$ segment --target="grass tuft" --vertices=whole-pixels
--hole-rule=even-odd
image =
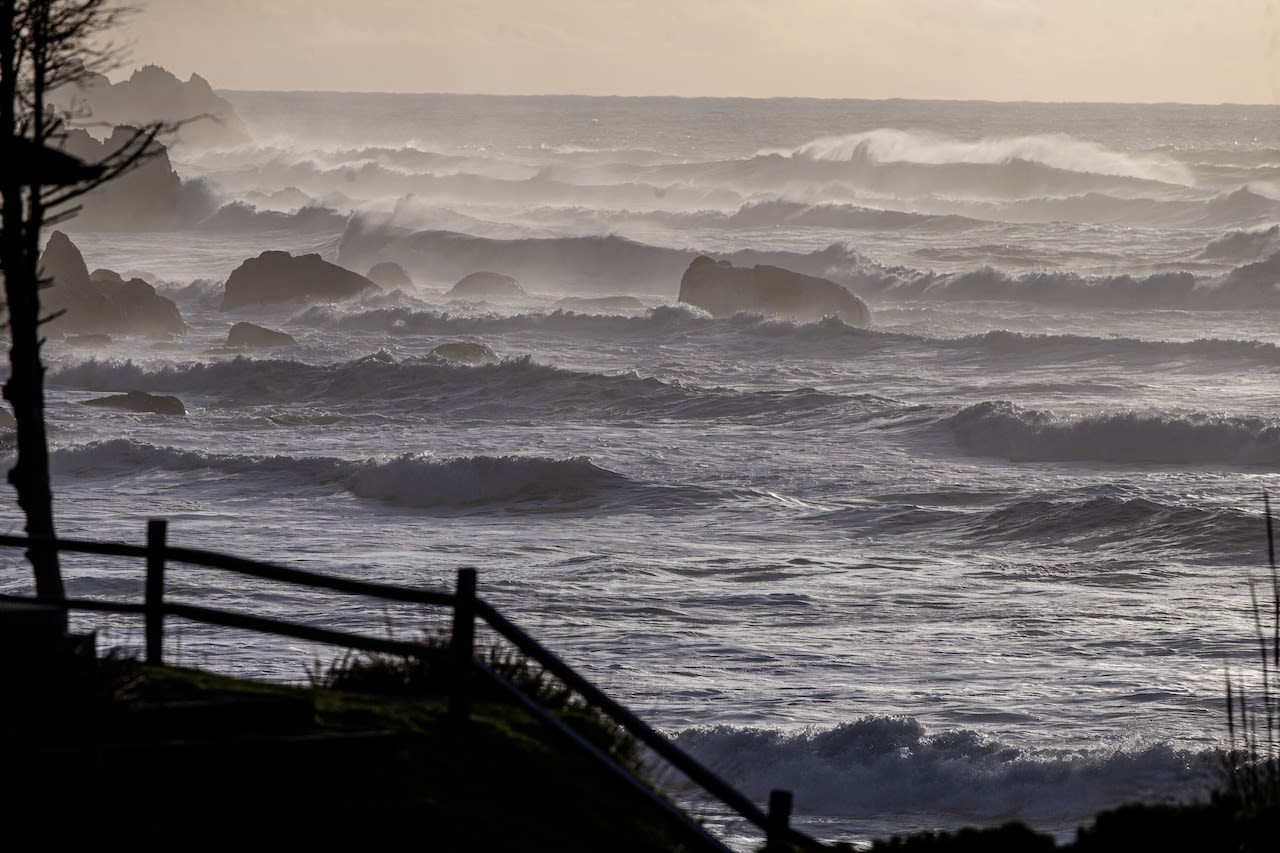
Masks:
[[[1269,603],[1260,602],[1256,585],[1251,581],[1249,586],[1260,673],[1251,690],[1243,674],[1233,676],[1230,669],[1226,669],[1226,713],[1228,729],[1228,750],[1224,757],[1224,779],[1219,798],[1227,800],[1246,816],[1280,812],[1280,578],[1275,557],[1275,537],[1269,495],[1263,493],[1271,586]]]

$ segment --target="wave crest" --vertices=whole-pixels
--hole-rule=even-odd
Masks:
[[[971,141],[924,133],[883,128],[862,133],[817,139],[799,146],[790,153],[793,157],[813,160],[868,161],[879,163],[952,164],[1007,164],[1017,161],[1037,163],[1064,171],[1135,178],[1141,180],[1186,185],[1193,183],[1190,171],[1183,163],[1160,155],[1132,155],[1110,149],[1100,144],[1063,134],[1051,134],[1010,137],[988,137]]]
[[[1085,820],[1117,802],[1179,800],[1205,793],[1214,778],[1220,756],[1212,752],[1192,753],[1161,745],[1135,749],[1037,755],[966,729],[929,733],[918,720],[908,717],[867,717],[833,727],[788,733],[768,729],[726,726],[693,728],[676,734],[677,743],[757,800],[764,801],[772,788],[790,789],[810,813],[830,815],[920,814],[967,814],[991,819],[1015,817],[1034,823]]]
[[[1238,417],[1214,414],[1123,411],[1066,418],[1049,411],[1025,409],[1007,401],[988,401],[964,408],[945,422],[962,446],[972,453],[1018,461],[1088,461],[1135,464],[1175,464],[1268,466],[1280,464],[1280,423],[1257,417]]]

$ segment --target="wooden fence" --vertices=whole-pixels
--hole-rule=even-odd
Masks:
[[[458,570],[455,592],[430,591],[347,579],[265,563],[211,551],[170,546],[167,540],[167,521],[159,519],[148,521],[146,546],[79,540],[0,536],[0,547],[51,548],[59,551],[143,559],[147,568],[143,603],[74,598],[65,600],[67,610],[139,615],[145,620],[145,660],[156,666],[164,663],[165,618],[175,617],[226,627],[244,629],[368,652],[410,657],[420,656],[428,650],[423,644],[315,627],[277,619],[166,600],[165,573],[176,562],[286,583],[397,602],[453,609],[450,653],[456,675],[474,673],[492,683],[578,748],[593,756],[618,778],[670,814],[714,848],[730,853],[726,845],[646,786],[614,760],[485,664],[475,653],[475,626],[481,621],[720,802],[764,833],[767,851],[818,849],[826,846],[790,826],[792,799],[790,791],[772,790],[766,811],[624,706],[614,700],[477,595],[477,571],[467,568]],[[453,677],[449,697],[449,717],[456,722],[465,722],[470,713],[472,697],[469,677]]]

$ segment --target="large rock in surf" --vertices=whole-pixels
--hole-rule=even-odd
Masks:
[[[97,398],[85,401],[86,405],[114,408],[140,413],[152,413],[170,415],[186,415],[187,411],[183,403],[176,396],[154,395],[136,390],[132,390],[125,394]]]
[[[716,317],[726,317],[741,312],[774,315],[811,323],[832,314],[851,325],[870,326],[870,308],[858,297],[835,282],[773,266],[734,267],[727,261],[717,262],[706,256],[699,256],[691,262],[681,281],[678,301],[702,308]]]
[[[230,329],[225,346],[229,348],[265,348],[296,345],[297,341],[290,334],[265,328],[249,322],[238,322]]]
[[[227,311],[254,304],[331,302],[350,299],[370,291],[380,291],[379,287],[366,277],[326,261],[317,254],[295,256],[283,251],[265,251],[256,258],[248,259],[233,271],[225,284],[221,310]]]
[[[402,266],[392,261],[384,261],[375,264],[365,276],[382,288],[393,289],[412,286],[412,280]]]
[[[165,337],[185,331],[186,326],[174,301],[158,294],[151,285],[140,279],[125,280],[110,270],[97,270],[91,278],[82,255],[67,235],[55,230],[50,236],[40,260],[41,275],[51,280],[51,286],[41,293],[42,309],[52,312],[65,312],[50,323],[51,331],[63,334],[98,335],[113,333]]]
[[[521,298],[527,295],[516,280],[512,276],[486,271],[479,271],[467,275],[458,281],[444,296],[451,298],[496,298],[500,299]]]
[[[124,315],[124,326],[134,333],[160,338],[186,331],[187,327],[175,302],[158,294],[153,286],[141,278],[132,278],[126,281],[120,274],[111,270],[99,269],[90,274],[90,280],[110,301],[119,306]]]
[[[453,362],[477,365],[500,363],[500,359],[492,349],[485,345],[471,342],[451,342],[436,346],[429,354],[437,358]]]

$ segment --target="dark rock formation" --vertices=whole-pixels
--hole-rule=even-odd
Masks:
[[[467,342],[451,342],[437,346],[431,351],[430,355],[444,360],[469,364],[495,364],[501,360],[493,350],[482,344]]]
[[[366,277],[380,286],[385,288],[392,289],[412,286],[412,280],[402,266],[392,261],[384,261],[375,264],[369,271]]]
[[[494,239],[435,229],[415,232],[360,215],[351,216],[338,248],[338,262],[352,269],[365,269],[380,260],[393,260],[402,265],[419,284],[449,284],[478,269],[497,269],[517,278],[524,288],[565,293],[594,294],[605,292],[647,294],[674,290],[673,285],[697,254],[689,251],[647,245],[616,236]]]
[[[95,189],[78,201],[83,207],[65,227],[74,231],[124,231],[128,232],[177,229],[184,226],[182,181],[173,169],[166,147],[154,142],[147,154],[129,170]],[[82,129],[69,132],[62,150],[86,164],[98,164],[117,153],[135,137],[136,128],[118,125],[105,140],[98,140]]]
[[[103,335],[110,333],[164,337],[186,331],[186,326],[175,303],[157,293],[151,285],[137,278],[126,281],[119,275],[109,270],[97,270],[91,278],[82,255],[67,235],[55,230],[50,236],[40,260],[41,275],[51,280],[51,286],[41,292],[42,309],[46,312],[65,312],[50,324],[51,331],[62,334]]]
[[[238,348],[242,347],[257,348],[288,346],[296,345],[297,341],[289,334],[269,329],[247,322],[238,322],[231,327],[225,346],[229,348]]]
[[[124,327],[132,333],[161,338],[186,331],[187,327],[175,302],[158,294],[153,286],[140,278],[125,279],[115,271],[99,269],[91,273],[90,280],[109,300],[120,308],[124,316]]]
[[[519,298],[527,295],[516,280],[510,276],[481,270],[467,275],[457,282],[444,296],[451,298]]]
[[[802,274],[774,266],[735,267],[726,261],[717,262],[705,256],[700,256],[691,262],[681,281],[679,301],[704,309],[717,318],[745,312],[779,316],[810,323],[832,314],[851,325],[868,326],[872,322],[867,304],[845,288],[829,280]]]
[[[379,287],[364,276],[323,260],[318,254],[293,256],[283,251],[265,251],[257,257],[244,261],[226,280],[221,310],[227,311],[254,304],[327,302],[350,299],[368,291],[380,291]]]
[[[631,296],[611,296],[607,297],[565,297],[556,301],[556,306],[575,311],[630,312],[647,310],[647,306],[638,298]]]
[[[92,73],[54,93],[53,100],[59,106],[71,110],[75,116],[87,115],[87,120],[103,123],[140,125],[155,122],[186,122],[167,140],[196,145],[234,145],[250,141],[250,134],[230,103],[215,93],[206,80],[193,73],[185,83],[160,66],[148,65],[133,72],[130,78],[114,84],[104,75]]]
[[[125,394],[116,395],[88,400],[85,404],[119,409],[141,413],[152,413],[170,415],[186,415],[187,411],[181,400],[174,396],[154,395],[136,390],[132,390]]]

